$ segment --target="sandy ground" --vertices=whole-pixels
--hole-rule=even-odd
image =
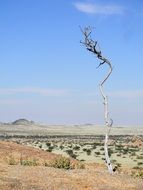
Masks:
[[[0,190],[143,190],[143,181],[138,179],[132,179],[129,175],[125,174],[120,174],[116,173],[113,175],[109,175],[105,167],[97,164],[86,165],[86,169],[79,169],[67,170],[54,168],[50,167],[46,167],[42,165],[46,159],[46,162],[56,159],[57,155],[25,146],[10,142],[4,142],[0,141]],[[39,164],[38,166],[23,166],[18,163],[21,155],[25,158],[30,158],[37,159]],[[17,165],[9,165],[9,159],[12,157],[17,161]]]

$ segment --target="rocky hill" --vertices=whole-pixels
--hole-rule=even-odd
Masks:
[[[26,119],[19,119],[11,123],[13,125],[29,125],[34,124],[34,121],[30,121]]]

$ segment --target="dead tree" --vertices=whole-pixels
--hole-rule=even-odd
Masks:
[[[113,122],[113,120],[109,117],[108,104],[108,98],[104,92],[103,89],[103,85],[109,77],[112,72],[113,69],[111,64],[109,60],[102,56],[102,52],[97,48],[98,42],[93,40],[91,37],[92,29],[90,26],[88,27],[83,28],[85,29],[80,28],[82,33],[84,37],[84,41],[81,41],[81,43],[85,46],[87,50],[91,52],[95,55],[96,55],[99,60],[101,61],[97,68],[98,68],[103,65],[106,64],[109,66],[109,70],[107,74],[103,80],[99,83],[99,86],[100,92],[104,101],[103,103],[104,105],[104,112],[105,124],[107,131],[105,137],[104,146],[105,156],[105,160],[109,173],[111,174],[113,173],[113,169],[111,164],[110,159],[108,152],[108,139],[109,135]]]

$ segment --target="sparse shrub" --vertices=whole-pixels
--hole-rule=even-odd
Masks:
[[[47,146],[49,147],[51,144],[50,142],[47,142],[46,145]]]
[[[124,145],[118,144],[119,145],[116,144],[115,150],[120,151],[118,152],[122,152],[123,146]]]
[[[85,165],[83,163],[79,162],[77,164],[76,162],[75,168],[78,169],[85,169]]]
[[[96,149],[97,146],[94,142],[92,148],[92,149]]]
[[[136,156],[136,154],[137,153],[133,152],[129,155],[132,156]]]
[[[134,169],[140,169],[140,167],[139,166],[135,166],[135,167],[132,168]]]
[[[138,166],[132,168],[136,170],[134,171],[132,171],[132,176],[135,177],[143,179],[143,168]]]
[[[143,156],[137,156],[137,159],[143,159]]]
[[[137,165],[140,166],[138,165],[143,165],[143,162],[138,162]]]
[[[93,145],[93,146],[97,147],[95,146],[100,146],[104,143],[98,142],[94,142]]]
[[[69,149],[65,151],[67,152],[66,153],[70,155],[73,154],[73,150]]]
[[[58,147],[62,150],[65,148],[63,147],[65,146],[61,145]]]
[[[55,148],[53,146],[49,146],[49,148],[45,151],[49,152],[53,152],[51,151]]]
[[[68,145],[69,148],[73,148],[72,147],[71,143],[70,145]]]
[[[65,151],[67,152],[66,153],[71,157],[75,159],[76,159],[77,156],[73,153],[73,150],[69,149]]]
[[[79,161],[83,162],[86,160],[82,159]]]
[[[112,154],[113,153],[114,153],[112,149],[111,151],[110,147],[108,150],[109,158]]]
[[[98,151],[94,153],[99,156],[100,154],[100,152]]]
[[[91,149],[83,148],[83,151],[87,153],[87,155],[91,155]]]
[[[121,156],[121,153],[118,153],[115,155],[120,156]]]
[[[89,149],[88,148],[86,152],[88,156],[91,155],[91,150]]]
[[[71,162],[69,158],[67,158],[60,156],[62,157],[57,158],[50,163],[49,166],[56,168],[63,169],[67,169],[65,170],[72,169],[73,169],[72,166]]]
[[[129,150],[128,148],[123,148],[122,152],[123,154],[127,154]]]
[[[121,163],[116,163],[117,167],[121,167]]]
[[[21,160],[21,165],[26,166],[37,166],[38,164],[36,160],[34,160],[36,159],[30,160],[26,159],[28,160]]]
[[[8,164],[11,165],[17,165],[17,163],[13,156],[11,155],[9,159],[8,160]]]
[[[85,148],[83,148],[83,151],[86,152],[88,150]]]
[[[50,164],[46,162],[44,164],[45,167],[50,167]]]
[[[80,150],[80,146],[76,145],[74,148],[73,146],[73,150]]]
[[[42,144],[40,144],[39,146],[40,150],[42,148]]]
[[[111,160],[111,162],[115,164],[117,161],[118,160],[115,159]]]

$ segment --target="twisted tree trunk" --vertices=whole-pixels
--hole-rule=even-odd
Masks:
[[[113,169],[111,164],[108,152],[108,139],[111,128],[113,123],[112,119],[109,118],[108,103],[108,98],[104,92],[103,91],[103,85],[106,81],[112,72],[112,67],[109,61],[109,63],[105,62],[109,65],[110,69],[109,72],[105,78],[104,77],[103,81],[101,81],[99,85],[100,91],[104,101],[103,103],[104,105],[104,111],[105,125],[107,129],[107,131],[105,137],[104,145],[105,157],[105,161],[108,168],[109,173],[113,174],[111,173],[113,173]]]
[[[106,63],[109,67],[109,71],[105,77],[100,83],[99,86],[102,97],[104,101],[103,103],[104,105],[104,112],[105,124],[107,131],[105,137],[104,145],[105,157],[105,162],[107,166],[109,173],[111,174],[113,173],[113,169],[111,164],[109,155],[108,150],[108,141],[109,135],[113,122],[113,120],[109,118],[108,103],[108,98],[104,92],[103,89],[103,85],[109,77],[112,72],[113,69],[111,64],[109,60],[103,57],[101,51],[97,49],[97,41],[92,40],[91,35],[92,31],[91,27],[85,27],[84,29],[80,28],[82,33],[83,33],[84,37],[84,41],[82,42],[81,43],[85,45],[88,51],[92,52],[93,53],[97,56],[98,59],[102,61],[97,68]]]

